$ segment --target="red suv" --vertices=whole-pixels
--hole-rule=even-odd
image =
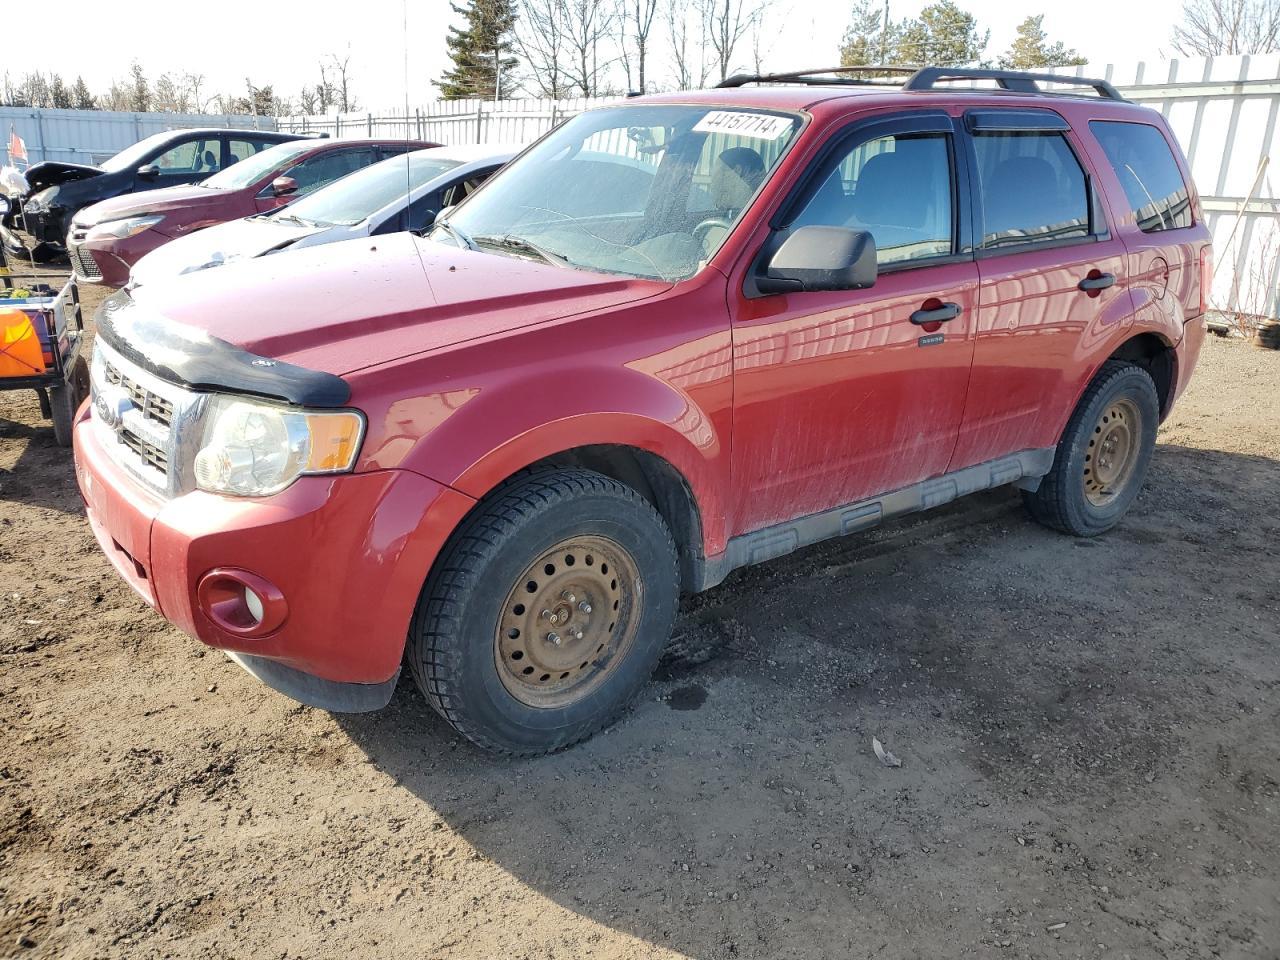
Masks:
[[[105,200],[77,211],[67,237],[67,249],[77,282],[122,286],[128,282],[131,267],[146,254],[172,239],[211,226],[272,210],[359,169],[389,157],[438,144],[414,140],[303,140],[282,143],[260,151],[194,184],[169,187]]]
[[[606,725],[642,689],[666,642],[681,593],[709,589],[733,570],[983,489],[1015,484],[1036,521],[1076,537],[1101,535],[1119,521],[1141,489],[1159,425],[1189,380],[1203,341],[1211,240],[1185,163],[1160,114],[1124,101],[1106,82],[1008,72],[923,69],[892,85],[850,74],[734,77],[717,90],[644,97],[582,113],[548,134],[420,237],[409,232],[257,259],[116,295],[99,311],[92,398],[75,426],[78,478],[94,532],[119,572],[162,615],[293,698],[336,711],[384,706],[405,662],[428,700],[460,733],[493,750],[528,756],[570,745]]]

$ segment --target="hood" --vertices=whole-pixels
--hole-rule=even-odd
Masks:
[[[310,369],[339,375],[407,356],[514,329],[647,298],[670,288],[670,283],[584,272],[500,255],[455,249],[405,232],[306,248],[280,257],[263,257],[148,284],[133,291],[136,307],[197,329],[248,351]]]
[[[92,225],[99,222],[134,216],[162,213],[174,210],[188,210],[199,207],[219,205],[226,202],[230,192],[207,189],[192,185],[180,185],[143,192],[127,194],[104,200],[83,209],[75,215],[75,222],[80,225]]]
[[[54,186],[102,175],[105,171],[93,166],[57,161],[44,161],[31,167],[24,173],[32,193],[37,192],[49,186]]]
[[[287,247],[306,237],[323,231],[327,228],[278,221],[274,218],[255,217],[219,224],[170,241],[142,258],[130,271],[130,288],[136,289],[148,283],[250,259]]]

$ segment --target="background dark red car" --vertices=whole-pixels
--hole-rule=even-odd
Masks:
[[[386,158],[438,144],[415,140],[325,140],[297,140],[272,146],[198,183],[109,199],[80,210],[74,218],[66,242],[75,277],[79,282],[122,286],[128,281],[130,269],[141,257],[174,238],[213,225],[271,210],[359,169]]]

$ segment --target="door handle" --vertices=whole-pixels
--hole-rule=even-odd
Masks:
[[[934,309],[923,309],[913,312],[910,316],[911,323],[918,325],[947,321],[954,319],[961,313],[961,308],[958,304],[947,302]]]
[[[1114,274],[1108,273],[1102,273],[1096,276],[1088,276],[1078,282],[1078,288],[1083,291],[1096,291],[1108,288],[1115,284],[1116,278]]]

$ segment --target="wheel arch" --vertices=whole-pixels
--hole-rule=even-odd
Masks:
[[[1091,373],[1089,381],[1093,380],[1106,362],[1113,360],[1129,361],[1146,370],[1154,381],[1159,399],[1162,420],[1167,416],[1171,408],[1178,371],[1176,349],[1161,332],[1144,331],[1128,337],[1106,357],[1102,359]]]
[[[488,458],[475,466],[459,479],[455,486],[477,499],[477,510],[496,494],[532,471],[566,468],[581,468],[598,472],[632,488],[654,506],[670,529],[679,552],[681,589],[687,593],[698,589],[707,553],[707,534],[704,507],[689,476],[664,453],[637,443],[597,441],[545,450],[533,455],[539,446],[524,446],[524,455],[498,460]]]

